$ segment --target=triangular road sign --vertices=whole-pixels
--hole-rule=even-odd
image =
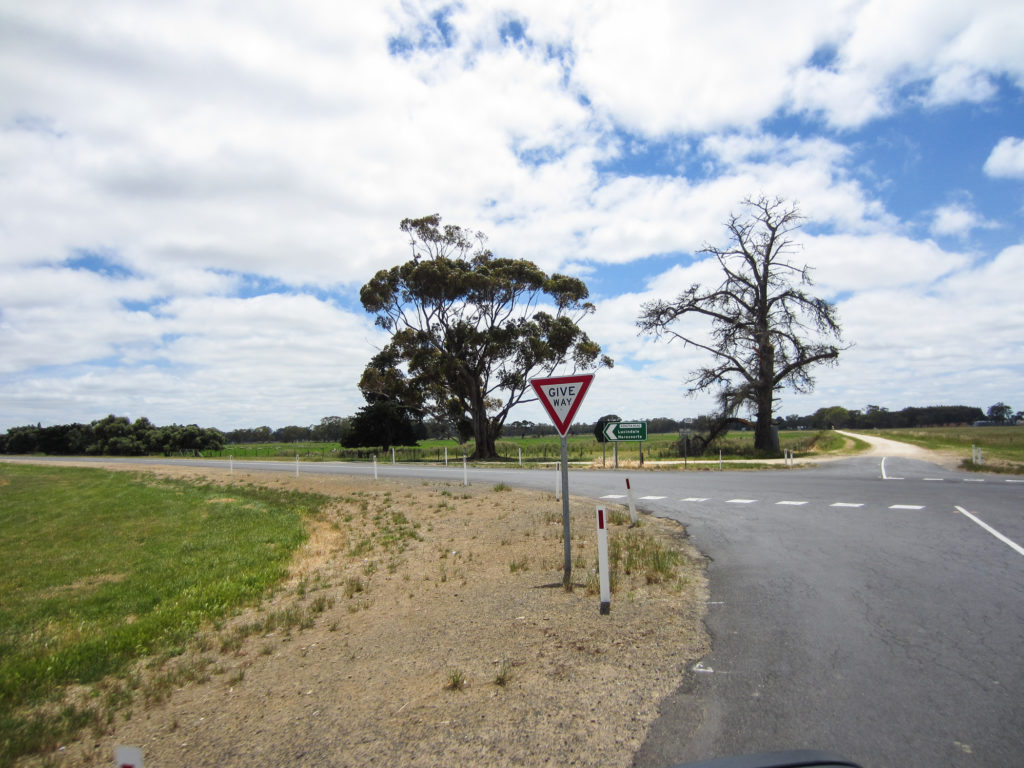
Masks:
[[[565,437],[574,418],[594,377],[594,374],[579,374],[568,376],[532,379],[531,384],[561,437]]]

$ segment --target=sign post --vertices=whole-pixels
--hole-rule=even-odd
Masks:
[[[564,551],[563,586],[567,589],[571,588],[571,536],[569,510],[567,435],[572,422],[594,377],[593,373],[568,376],[532,379],[531,384],[561,437],[561,485]]]

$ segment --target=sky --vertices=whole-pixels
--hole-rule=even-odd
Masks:
[[[722,274],[700,249],[729,245],[724,223],[747,196],[782,196],[806,216],[795,258],[813,269],[814,294],[834,302],[847,344],[837,367],[816,369],[813,394],[780,393],[776,414],[808,414],[823,406],[1007,405],[1024,410],[1024,10],[1018,0],[843,0],[818,2],[529,0],[445,3],[410,0],[181,2],[0,0],[0,426],[87,422],[109,414],[221,428],[315,424],[328,415],[351,415],[364,403],[356,385],[367,360],[388,341],[359,303],[359,288],[377,272],[411,257],[399,221],[438,212],[446,222],[486,233],[491,251],[585,279],[597,310],[582,323],[616,365],[599,371],[576,419],[692,417],[713,409],[711,395],[687,396],[687,379],[704,360],[695,349],[638,335],[636,321],[643,302],[672,298],[693,283],[716,286]],[[537,402],[516,406],[508,420],[547,420]]]

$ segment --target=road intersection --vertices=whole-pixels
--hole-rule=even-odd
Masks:
[[[753,471],[572,471],[569,491],[574,495],[624,504],[627,476],[642,510],[683,522],[696,546],[707,556],[710,593],[706,622],[712,637],[712,652],[693,667],[685,686],[663,702],[662,713],[635,759],[636,768],[653,768],[722,755],[799,748],[827,749],[871,767],[1016,766],[1024,762],[1024,550],[1017,549],[1024,541],[1024,484],[1013,478],[962,473],[915,456],[885,455],[884,446],[872,454],[793,470]],[[555,489],[553,470],[470,468],[465,475],[473,483],[498,483],[547,490]],[[380,477],[423,477],[462,483],[463,468],[380,464]],[[300,465],[303,473],[373,474],[367,465],[320,462]],[[245,462],[246,470],[297,471],[294,465],[277,462]],[[145,458],[131,463],[169,463]]]

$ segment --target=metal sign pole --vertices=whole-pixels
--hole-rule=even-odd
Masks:
[[[572,566],[571,555],[571,538],[568,485],[568,459],[567,436],[561,436],[561,467],[562,489],[562,508],[564,548],[564,564],[563,587],[568,590],[571,586],[571,570]]]

